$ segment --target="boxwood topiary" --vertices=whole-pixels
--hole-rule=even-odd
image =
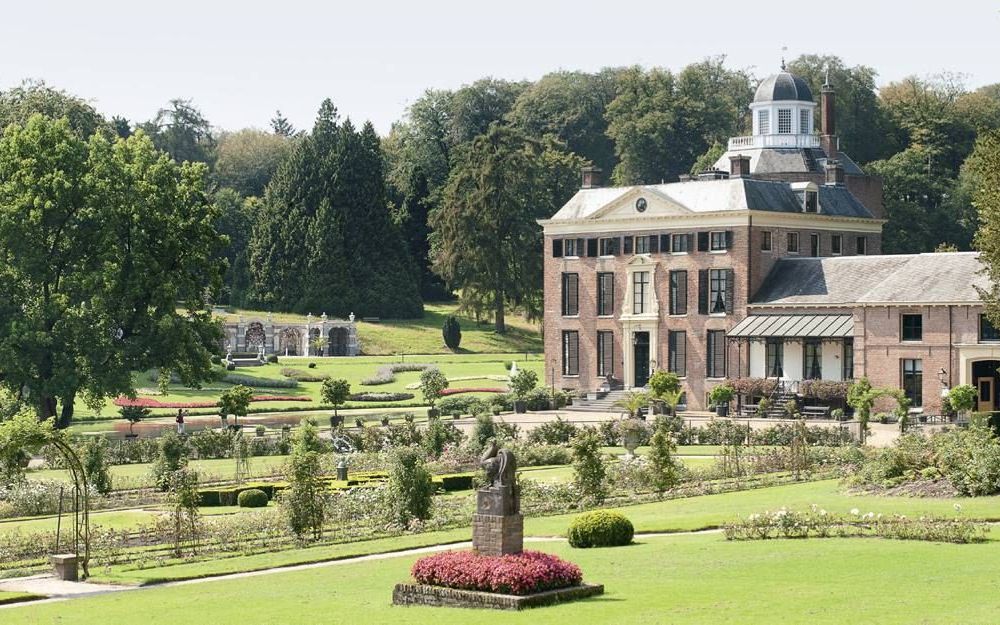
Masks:
[[[631,544],[634,533],[634,527],[627,517],[620,513],[606,510],[597,510],[580,515],[573,520],[568,531],[568,538],[570,546],[577,548],[616,546]]]
[[[249,489],[239,493],[237,501],[239,507],[244,508],[259,508],[268,506],[268,496],[263,490],[257,489]]]

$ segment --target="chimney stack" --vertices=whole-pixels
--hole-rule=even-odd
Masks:
[[[601,177],[602,171],[599,167],[593,166],[588,166],[581,169],[582,177],[581,189],[588,189],[599,188],[602,184]]]
[[[750,157],[742,154],[730,156],[730,178],[750,178]]]
[[[829,82],[829,75],[827,71],[827,76],[821,90],[821,146],[829,159],[837,159],[837,151],[838,143],[835,131],[835,95],[833,87]]]
[[[828,159],[825,165],[826,185],[833,186],[843,186],[845,183],[845,174],[843,165],[837,159]]]

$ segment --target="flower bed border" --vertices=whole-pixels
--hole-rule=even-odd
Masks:
[[[418,605],[445,607],[481,608],[517,611],[601,595],[604,593],[604,584],[582,584],[561,589],[549,590],[523,596],[457,589],[422,584],[400,583],[395,586],[393,592],[393,605],[401,606]]]

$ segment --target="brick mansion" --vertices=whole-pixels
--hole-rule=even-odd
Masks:
[[[827,83],[820,94],[820,129],[812,128],[817,105],[806,81],[783,70],[760,83],[751,106],[753,135],[733,138],[712,171],[674,183],[620,187],[601,187],[599,170],[584,170],[582,187],[552,218],[540,222],[544,231],[544,331],[547,383],[564,389],[643,388],[653,370],[666,369],[681,377],[689,409],[706,409],[708,391],[728,378],[769,376],[792,384],[805,379],[843,380],[867,376],[875,386],[903,388],[916,410],[937,414],[943,390],[958,384],[972,384],[979,390],[979,410],[998,409],[1000,334],[986,319],[976,286],[985,286],[976,253],[882,255],[881,240],[884,217],[881,179],[868,175],[839,149],[834,122],[835,90]]]

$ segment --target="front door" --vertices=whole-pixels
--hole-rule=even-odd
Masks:
[[[978,412],[990,412],[994,410],[994,378],[990,377],[977,378],[978,400]]]
[[[635,332],[633,336],[634,354],[634,387],[643,387],[647,384],[650,373],[649,369],[650,341],[648,332]]]

